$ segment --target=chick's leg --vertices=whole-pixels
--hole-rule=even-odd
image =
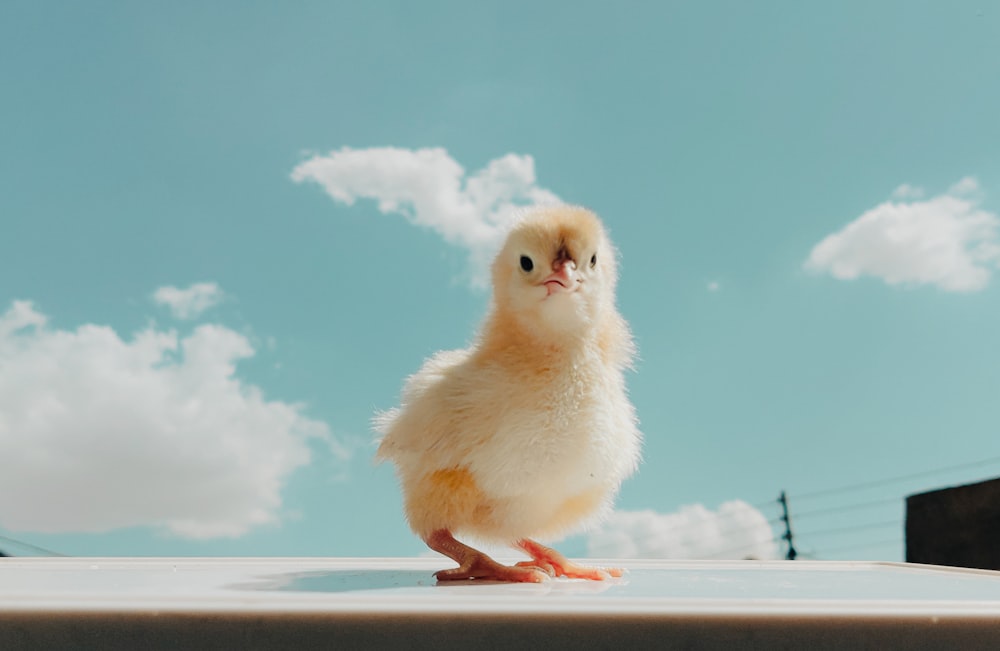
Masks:
[[[516,564],[521,567],[536,567],[544,570],[553,576],[560,576],[601,581],[613,577],[621,577],[624,571],[619,568],[596,568],[579,565],[568,560],[561,554],[555,550],[528,539],[518,541],[517,546],[531,556],[532,560]]]
[[[537,583],[546,581],[549,577],[538,568],[521,565],[517,566],[507,566],[499,563],[483,553],[456,540],[448,529],[438,529],[424,540],[430,548],[451,558],[460,564],[458,568],[442,570],[435,573],[435,578],[439,581],[474,579],[513,582],[530,582]]]

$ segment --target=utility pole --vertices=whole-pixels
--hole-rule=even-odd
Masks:
[[[788,550],[786,554],[786,560],[796,560],[797,554],[793,542],[793,535],[790,520],[786,492],[782,489],[778,501],[782,508],[784,513],[780,519],[785,523],[785,531],[782,537],[788,544]]]

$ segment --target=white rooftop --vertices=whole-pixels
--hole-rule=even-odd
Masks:
[[[290,644],[333,648],[333,642],[409,647],[491,646],[536,641],[550,647],[565,644],[580,648],[642,644],[666,640],[770,647],[792,641],[823,649],[825,643],[877,644],[881,648],[931,648],[944,643],[1000,648],[1000,572],[888,563],[785,561],[594,561],[626,567],[626,577],[602,583],[557,578],[543,584],[505,584],[470,582],[436,585],[431,573],[451,565],[448,559],[28,558],[0,558],[0,648],[82,648],[92,642],[104,648],[178,648],[190,645],[224,648],[278,648]]]

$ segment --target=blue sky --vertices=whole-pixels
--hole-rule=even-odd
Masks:
[[[642,360],[629,382],[646,439],[643,466],[621,491],[619,517],[597,538],[574,537],[563,548],[577,555],[632,543],[642,553],[722,554],[776,512],[772,500],[788,490],[803,550],[822,558],[901,558],[901,499],[907,493],[1000,474],[1000,449],[1000,348],[997,344],[1000,187],[1000,11],[986,2],[885,2],[523,3],[5,3],[0,12],[0,449],[0,534],[72,554],[412,555],[423,548],[404,525],[392,469],[373,466],[369,418],[395,403],[403,379],[434,351],[468,343],[489,299],[474,283],[482,252],[461,239],[473,225],[543,192],[591,208],[603,217],[621,253],[620,309],[635,331]],[[959,465],[965,468],[855,491],[795,496]],[[470,178],[494,185],[487,207],[470,199]]]

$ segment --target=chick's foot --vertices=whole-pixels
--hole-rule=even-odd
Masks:
[[[472,579],[493,581],[539,583],[546,581],[549,577],[543,569],[524,565],[508,566],[499,563],[484,553],[466,545],[455,539],[447,529],[441,529],[432,533],[425,541],[430,548],[451,558],[460,564],[458,568],[439,570],[434,575],[439,582]]]
[[[530,567],[539,568],[552,576],[593,580],[600,581],[623,576],[623,570],[619,568],[598,568],[579,565],[569,560],[560,553],[553,549],[531,540],[526,539],[518,542],[517,546],[528,554],[533,560],[518,563],[517,567],[525,568]]]

